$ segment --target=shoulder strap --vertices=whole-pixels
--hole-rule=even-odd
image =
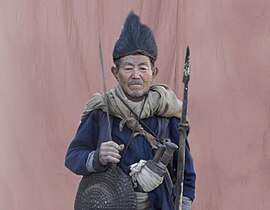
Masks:
[[[161,117],[159,118],[158,119],[158,134],[157,134],[159,138],[167,139],[171,136],[168,135],[170,134],[169,127],[169,120],[170,119]]]

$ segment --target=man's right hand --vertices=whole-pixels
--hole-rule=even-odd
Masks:
[[[117,163],[119,162],[121,158],[120,151],[122,151],[124,148],[124,144],[119,145],[113,141],[109,141],[101,143],[99,151],[99,160],[101,164],[105,166],[106,165],[109,163]]]

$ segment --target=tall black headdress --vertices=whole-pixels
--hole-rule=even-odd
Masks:
[[[149,27],[145,25],[140,22],[140,19],[132,10],[127,17],[124,24],[120,35],[114,47],[113,54],[113,59],[114,61],[120,58],[128,55],[137,54],[141,54],[147,56],[153,64],[157,58],[157,47],[154,36],[152,31]]]

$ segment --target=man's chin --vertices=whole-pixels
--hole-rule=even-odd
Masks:
[[[136,101],[137,100],[141,100],[141,98],[143,98],[145,96],[146,92],[140,91],[131,91],[128,93],[127,94],[128,99]]]

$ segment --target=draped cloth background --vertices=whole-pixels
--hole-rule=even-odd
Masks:
[[[112,64],[111,53],[126,16],[131,9],[141,16],[142,21],[152,28],[156,36],[159,52],[157,64],[159,68],[159,74],[155,81],[169,84],[181,99],[183,88],[181,80],[185,46],[189,45],[191,49],[191,74],[188,111],[191,124],[190,142],[198,177],[197,186],[197,197],[193,206],[193,210],[223,210],[232,209],[259,210],[270,209],[270,128],[270,58],[270,2],[266,0],[256,1],[234,0],[199,1],[175,0],[166,1],[156,0],[135,1],[114,0],[0,0],[0,7],[0,137],[0,210],[63,210],[72,209],[75,195],[80,177],[74,175],[63,166],[66,149],[76,130],[84,105],[92,94],[102,90],[101,75],[98,46],[98,34],[101,33],[107,87],[114,87],[116,82],[109,70]]]

